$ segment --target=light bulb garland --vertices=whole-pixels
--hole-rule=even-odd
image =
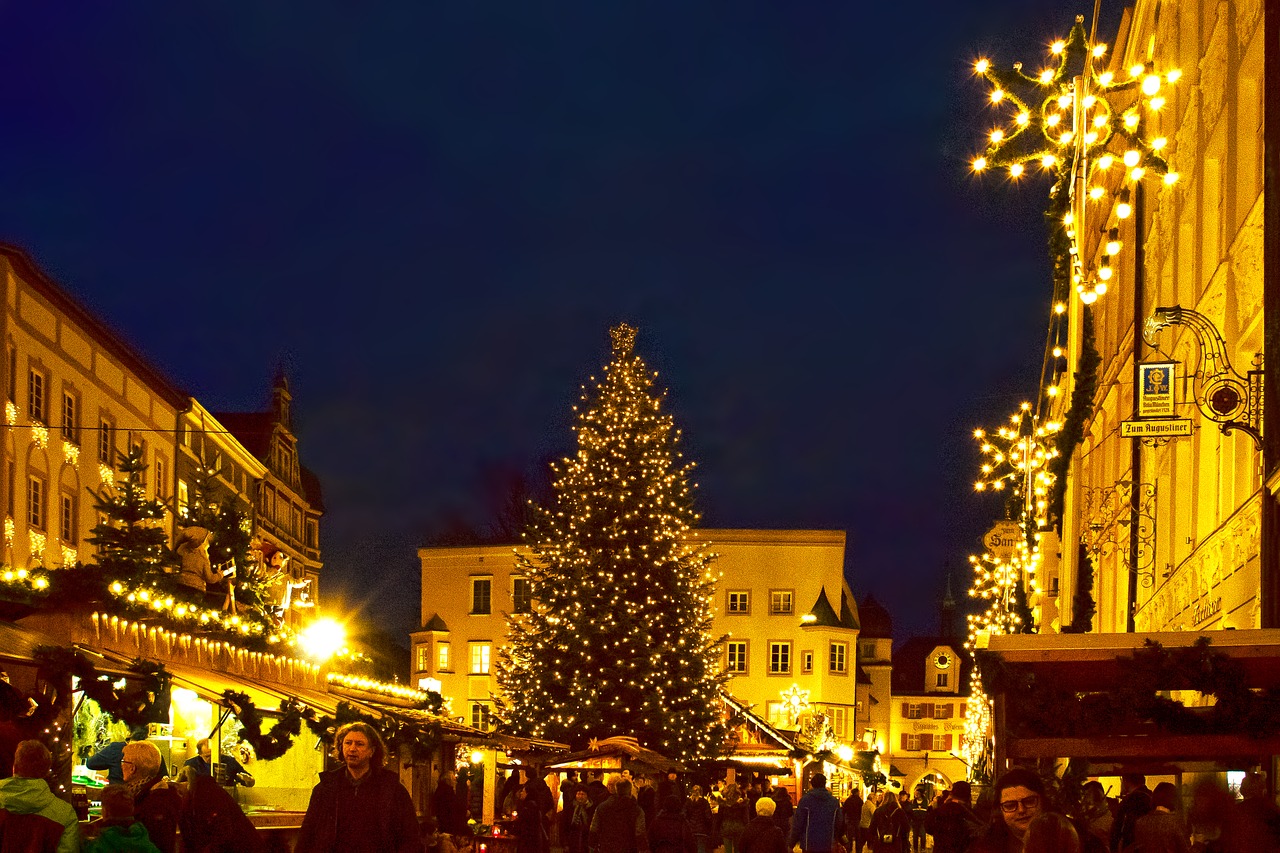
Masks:
[[[1171,186],[1179,177],[1168,168],[1168,137],[1149,133],[1153,118],[1166,106],[1169,89],[1181,78],[1180,70],[1157,71],[1154,61],[1136,65],[1120,76],[1100,65],[1108,50],[1105,44],[1089,44],[1079,16],[1067,39],[1052,44],[1048,64],[1036,74],[1024,73],[1022,62],[1003,69],[984,57],[975,63],[974,72],[991,84],[989,102],[1005,115],[1004,124],[990,131],[985,152],[971,161],[975,172],[1004,167],[1015,180],[1035,165],[1054,176],[1052,195],[1059,200],[1050,207],[1055,226],[1064,230],[1070,245],[1070,277],[1078,295],[1087,305],[1105,293],[1113,277],[1115,259],[1124,242],[1109,235],[1100,262],[1085,262],[1084,222],[1126,218],[1132,213],[1131,189],[1147,178]],[[1094,210],[1102,202],[1111,205],[1107,211]]]

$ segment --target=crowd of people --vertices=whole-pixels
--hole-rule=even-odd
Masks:
[[[999,778],[986,796],[976,803],[971,783],[961,780],[931,799],[925,788],[908,791],[854,789],[841,803],[827,790],[825,777],[816,773],[797,804],[788,790],[757,780],[685,787],[675,773],[657,781],[624,773],[603,780],[600,774],[570,775],[559,784],[559,805],[540,773],[518,773],[508,783],[502,797],[520,853],[546,853],[555,846],[571,853],[793,853],[1040,853],[1280,853],[1280,815],[1262,774],[1245,775],[1238,798],[1211,780],[1194,785],[1185,806],[1177,786],[1164,781],[1149,790],[1142,775],[1124,775],[1118,797],[1112,798],[1097,780],[1071,792],[1027,769],[1013,769]]]

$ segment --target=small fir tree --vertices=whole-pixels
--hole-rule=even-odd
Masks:
[[[590,739],[624,734],[665,755],[685,759],[715,755],[725,740],[718,690],[724,679],[718,668],[723,640],[712,638],[713,556],[688,536],[698,517],[693,508],[689,475],[692,465],[682,461],[673,419],[661,411],[664,393],[654,391],[655,375],[633,351],[636,330],[624,324],[612,330],[613,357],[601,381],[584,390],[576,418],[577,454],[553,465],[553,495],[547,507],[536,506],[525,536],[531,556],[516,556],[520,571],[528,578],[533,603],[528,613],[509,615],[509,648],[500,655],[498,675],[504,696],[498,713],[516,731],[582,746]]]
[[[89,490],[95,500],[96,510],[106,518],[92,529],[89,541],[96,549],[96,564],[109,580],[141,579],[150,576],[160,581],[179,564],[168,544],[168,536],[163,523],[168,510],[164,502],[146,497],[146,466],[140,448],[134,447],[118,462],[118,470],[122,476],[113,486],[104,485],[97,490]]]

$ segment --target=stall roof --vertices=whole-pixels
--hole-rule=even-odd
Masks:
[[[993,656],[1005,663],[1029,668],[1037,678],[1068,690],[1082,693],[1112,689],[1126,673],[1121,663],[1152,641],[1169,650],[1186,649],[1207,637],[1209,652],[1226,656],[1243,670],[1251,689],[1280,688],[1280,629],[1244,629],[1199,632],[1010,635],[992,637],[978,648],[980,665],[982,656]],[[1154,725],[1133,733],[1086,737],[1018,737],[997,733],[1005,741],[997,747],[1008,759],[1017,761],[1044,758],[1080,758],[1088,760],[1094,772],[1173,767],[1185,771],[1220,769],[1224,766],[1249,765],[1270,755],[1280,755],[1280,737],[1254,738],[1239,734],[1181,734],[1163,731]]]
[[[679,762],[639,745],[635,739],[630,737],[613,737],[604,740],[594,741],[589,749],[564,755],[545,765],[550,769],[583,769],[592,768],[605,770],[637,769],[649,773],[684,772],[688,769]]]
[[[44,646],[63,646],[64,642],[38,632],[7,621],[0,621],[0,659],[26,663],[34,663],[34,654],[37,648]]]
[[[1102,690],[1112,687],[1123,673],[1117,661],[1121,658],[1129,658],[1151,640],[1170,650],[1193,646],[1202,636],[1210,639],[1210,651],[1226,655],[1243,667],[1253,688],[1280,687],[1280,629],[1246,629],[1202,632],[1043,634],[1020,634],[989,637],[985,647],[979,642],[978,652],[996,656],[1005,662],[1030,666],[1041,677],[1050,678],[1059,686],[1078,691]]]

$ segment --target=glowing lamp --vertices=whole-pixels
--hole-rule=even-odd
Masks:
[[[1173,69],[1166,74],[1166,79],[1170,84],[1175,83],[1180,79],[1182,73],[1180,69]]]
[[[1095,287],[1095,293],[1100,296],[1106,294],[1108,285],[1104,282],[1098,282]]]
[[[1041,164],[1044,168],[1049,169],[1053,167],[1056,163],[1056,157],[1051,154],[1045,154],[1041,160]]]
[[[1046,69],[1041,71],[1038,78],[1040,83],[1047,84],[1052,81],[1054,72],[1050,69]]]
[[[976,73],[980,74],[984,74],[989,70],[990,64],[987,59],[983,58],[975,62],[974,68]]]
[[[1099,267],[1098,276],[1101,281],[1109,281],[1113,274],[1112,266],[1106,265]]]
[[[483,762],[484,758],[483,751],[475,750],[470,753],[470,762],[473,764],[479,764]]]
[[[299,635],[298,640],[304,652],[314,660],[325,661],[339,651],[345,643],[346,635],[345,627],[333,619],[318,619],[306,627]]]
[[[991,92],[990,99],[994,103],[998,103],[1002,100],[1004,96],[1004,92],[1000,89],[997,88]]]
[[[976,171],[983,171],[988,165],[986,158],[982,157],[978,157],[972,161],[972,168]]]
[[[1097,294],[1092,291],[1083,291],[1081,294],[1081,301],[1085,304],[1093,304],[1097,298]]]
[[[1092,53],[1095,58],[1099,58],[1106,54],[1107,49],[1107,45],[1103,44],[1097,44],[1092,49]]]
[[[1123,156],[1123,162],[1126,167],[1133,167],[1137,165],[1141,156],[1139,152],[1131,149],[1125,152]]]
[[[1136,113],[1130,112],[1124,116],[1124,123],[1127,128],[1131,129],[1137,126],[1139,122],[1139,117]]]
[[[1020,126],[1026,126],[1030,120],[1030,114],[1024,111],[1018,114],[1015,119],[1016,123]]]
[[[1145,175],[1145,169],[1141,167],[1135,167],[1130,172],[1129,176],[1132,181],[1138,181]]]
[[[1152,74],[1144,78],[1141,86],[1143,93],[1149,96],[1155,95],[1159,91],[1161,83],[1160,75]]]
[[[1046,125],[1050,127],[1056,127],[1061,121],[1061,115],[1056,113],[1048,116],[1045,121]]]
[[[1024,168],[1022,164],[1014,163],[1010,168],[1010,173],[1012,177],[1016,178],[1021,176],[1024,172]]]
[[[1177,182],[1180,176],[1175,172],[1169,172],[1163,176],[1163,180],[1166,185],[1172,185]]]
[[[1105,194],[1105,189],[1101,186],[1094,186],[1089,191],[1089,197],[1094,200],[1100,199]]]
[[[1109,86],[1114,81],[1114,76],[1112,72],[1108,71],[1099,75],[1098,82],[1103,87]]]
[[[1093,118],[1093,125],[1097,128],[1102,129],[1107,123],[1107,116],[1104,114],[1099,114]]]
[[[1059,358],[1063,357],[1064,353],[1063,348],[1059,346],[1055,346],[1052,351],[1052,353],[1055,358]]]
[[[1129,74],[1131,78],[1136,78],[1141,76],[1145,71],[1145,65],[1139,64],[1135,64],[1129,68]]]
[[[1151,98],[1148,105],[1152,111],[1158,111],[1167,103],[1163,97],[1157,96],[1158,97]]]
[[[1004,132],[1000,129],[993,129],[990,134],[990,139],[992,143],[997,143],[1001,141],[1004,137]]]
[[[1062,40],[1057,40],[1049,47],[1052,54],[1060,54],[1065,49],[1066,43]]]

